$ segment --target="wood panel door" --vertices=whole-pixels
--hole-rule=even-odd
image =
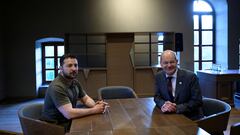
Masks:
[[[133,34],[128,34],[130,33],[126,34],[108,34],[107,37],[107,57],[106,55],[107,61],[107,85],[111,86],[112,85],[119,85],[128,86],[132,88],[133,88],[133,66],[131,62],[130,53],[130,51],[134,43],[134,38]]]

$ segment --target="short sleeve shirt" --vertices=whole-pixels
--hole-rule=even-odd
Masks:
[[[70,103],[72,104],[73,108],[75,108],[77,103],[78,99],[84,97],[86,94],[84,90],[82,88],[80,84],[77,80],[69,81],[66,79],[60,74],[59,74],[49,86],[46,92],[44,103],[44,106],[42,118],[43,119],[47,121],[52,121],[59,124],[66,122],[70,121],[69,120],[65,118],[62,114],[57,108],[63,105]]]

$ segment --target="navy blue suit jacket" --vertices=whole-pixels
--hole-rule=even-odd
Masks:
[[[174,102],[176,103],[177,107],[177,113],[183,114],[193,120],[199,119],[199,118],[203,117],[202,106],[202,97],[200,88],[197,76],[192,72],[178,68],[176,84],[175,95]],[[155,77],[156,89],[154,100],[157,106],[161,108],[165,101],[170,101],[170,99],[167,88],[167,83],[166,74],[164,71],[160,71]]]

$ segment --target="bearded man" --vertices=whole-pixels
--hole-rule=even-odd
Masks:
[[[76,56],[69,54],[64,54],[60,59],[60,72],[58,76],[51,82],[47,90],[45,95],[43,112],[41,118],[41,120],[57,124],[62,126],[65,128],[65,132],[68,132],[70,128],[71,122],[72,119],[82,117],[88,115],[100,113],[104,113],[104,112],[107,106],[108,107],[106,102],[100,101],[95,102],[92,98],[88,96],[84,90],[82,88],[78,80],[76,79],[78,74],[78,62]],[[85,107],[79,108],[77,106],[77,102],[79,99],[82,104],[86,106]]]

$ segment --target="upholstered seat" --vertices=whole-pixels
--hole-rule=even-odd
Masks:
[[[24,135],[63,135],[65,134],[64,129],[65,128],[54,124],[39,120],[40,117],[42,112],[43,104],[44,103],[35,103],[33,104],[28,104],[22,107],[18,112],[18,114],[22,128]]]
[[[106,86],[108,87],[103,87],[99,89],[98,88],[98,93],[99,99],[114,99],[129,98],[137,98],[137,96],[133,89],[129,87],[125,86]]]
[[[197,121],[198,125],[209,133],[214,135],[219,134],[223,134],[223,131],[226,130],[228,122],[231,109],[231,106],[228,104],[220,100],[211,98],[203,98],[203,112],[205,117]]]

